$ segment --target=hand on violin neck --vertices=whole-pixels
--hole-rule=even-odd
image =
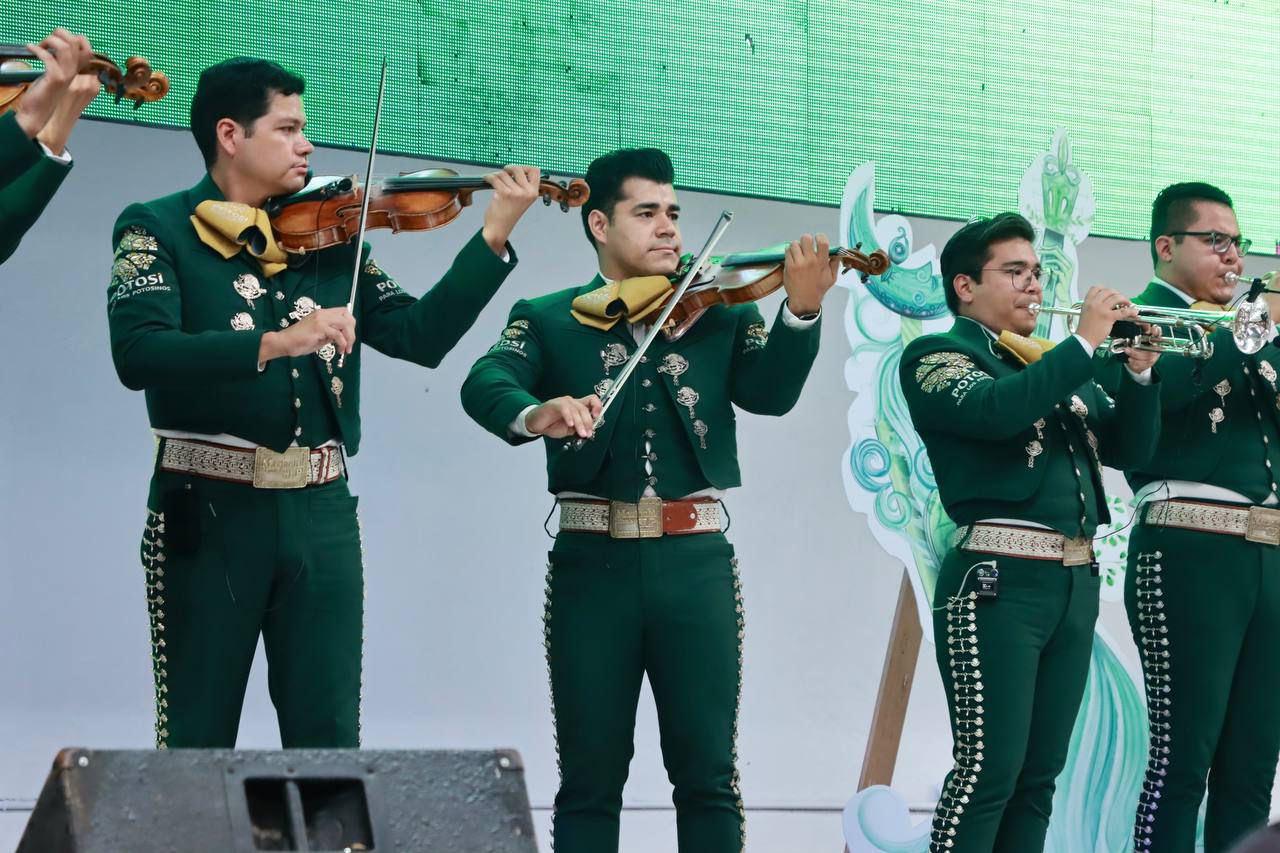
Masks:
[[[815,236],[806,234],[789,244],[785,252],[783,285],[787,295],[788,306],[793,313],[799,316],[818,313],[825,295],[834,284],[838,273],[840,260],[830,256],[830,247],[826,236],[822,234]]]
[[[484,179],[494,190],[485,212],[482,233],[487,244],[500,258],[506,254],[506,245],[517,222],[539,196],[540,192],[541,170],[536,167],[509,165],[503,169],[485,175]]]
[[[593,394],[580,398],[565,396],[548,400],[530,411],[525,420],[525,429],[530,433],[556,439],[574,436],[585,439],[592,438],[594,424],[602,410],[602,402]]]
[[[52,116],[37,135],[37,139],[57,155],[62,155],[73,128],[84,110],[101,91],[102,86],[98,78],[87,74],[81,74],[76,76],[57,104]]]
[[[40,43],[28,46],[34,57],[44,63],[44,72],[24,94],[17,109],[17,122],[29,138],[35,139],[54,114],[83,63],[93,53],[86,38],[58,27]]]

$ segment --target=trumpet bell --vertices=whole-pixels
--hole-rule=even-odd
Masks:
[[[1236,311],[1232,323],[1232,333],[1238,349],[1245,354],[1253,354],[1258,352],[1270,341],[1270,330],[1272,325],[1268,306],[1265,301],[1259,299],[1255,301],[1242,301]]]

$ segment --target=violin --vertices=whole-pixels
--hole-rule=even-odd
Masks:
[[[755,301],[771,294],[783,286],[785,251],[780,249],[732,254],[718,259],[713,258],[697,280],[692,283],[672,312],[663,330],[669,340],[677,340],[712,306],[722,304],[730,306]],[[859,244],[853,248],[831,247],[829,257],[839,258],[842,271],[857,270],[865,282],[869,276],[882,274],[888,270],[890,263],[887,252],[878,249],[869,254],[863,253]]]
[[[157,101],[166,95],[170,87],[169,80],[163,72],[153,71],[149,61],[141,57],[129,57],[123,70],[105,54],[95,53],[85,59],[78,73],[96,75],[106,91],[113,94],[117,103],[126,98],[133,101],[135,110],[145,102]],[[44,71],[34,69],[27,61],[35,56],[25,45],[0,45],[0,99],[0,115],[16,108],[21,98],[32,83],[43,75]]]
[[[293,253],[312,252],[348,242],[357,235],[364,191],[354,176],[337,178],[316,178],[300,192],[268,201],[264,209],[270,218],[276,242],[281,248]],[[461,176],[449,169],[433,169],[385,178],[373,184],[365,229],[390,228],[393,232],[433,230],[449,224],[471,203],[474,192],[491,188],[482,178]],[[540,182],[541,198],[547,207],[554,201],[565,211],[583,204],[589,199],[589,186],[581,179],[557,182],[544,177]]]

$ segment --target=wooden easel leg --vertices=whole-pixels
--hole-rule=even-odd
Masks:
[[[877,699],[858,786],[859,791],[874,785],[891,785],[922,638],[922,631],[910,578],[904,569],[878,691]]]

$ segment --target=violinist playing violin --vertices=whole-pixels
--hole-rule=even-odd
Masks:
[[[65,146],[73,127],[83,111],[98,93],[102,85],[93,75],[79,73],[80,67],[92,51],[86,37],[58,28],[38,44],[28,45],[32,56],[44,63],[44,74],[21,94],[16,106],[0,116],[0,263],[8,259],[17,248],[22,237],[37,220],[69,172],[73,162]]]
[[[1043,850],[1056,779],[1063,766],[1086,682],[1099,603],[1100,576],[1092,541],[1097,527],[1109,519],[1100,466],[1140,465],[1154,450],[1159,432],[1159,387],[1152,370],[1157,353],[1132,349],[1113,401],[1093,380],[1093,354],[1120,321],[1136,317],[1136,309],[1114,290],[1094,286],[1084,298],[1077,334],[1055,345],[1031,337],[1042,292],[1032,225],[1014,212],[967,223],[949,239],[940,257],[947,304],[956,319],[950,331],[914,338],[902,354],[900,377],[911,418],[928,451],[943,507],[959,527],[938,571],[933,601],[935,647],[952,723],[954,761],[932,818],[931,853],[1029,853]]]
[[[345,481],[345,456],[359,450],[361,341],[388,355],[434,368],[466,332],[517,262],[507,237],[537,195],[539,170],[518,165],[486,176],[494,191],[482,225],[439,282],[420,298],[412,297],[369,256],[369,248],[346,242],[307,254],[288,254],[277,245],[263,204],[304,188],[313,146],[305,134],[304,81],[273,62],[240,57],[204,70],[191,103],[191,128],[209,171],[193,188],[125,209],[114,226],[115,258],[107,296],[112,354],[121,382],[143,392],[158,444],[142,544],[152,645],[158,747],[233,747],[246,684],[259,635],[263,637],[283,747],[358,747],[364,586],[356,502]],[[359,272],[352,312],[347,311],[357,259]]]
[[[547,572],[544,630],[561,774],[553,827],[557,853],[606,853],[619,849],[619,807],[633,749],[633,729],[641,681],[647,675],[655,698],[664,760],[674,790],[679,848],[686,853],[725,853],[744,849],[744,815],[736,763],[736,733],[742,672],[743,608],[737,560],[724,534],[720,498],[740,482],[733,409],[782,416],[796,404],[818,350],[821,304],[837,275],[825,238],[805,235],[787,247],[784,266],[785,300],[770,330],[754,304],[712,306],[676,341],[659,333],[593,434],[601,403],[673,290],[669,277],[680,269],[682,241],[672,162],[657,148],[614,151],[591,162],[586,178],[592,193],[583,210],[585,232],[597,255],[599,272],[590,282],[516,304],[497,342],[473,367],[461,391],[464,408],[479,424],[513,446],[544,438],[550,489],[559,504],[559,527]]]

